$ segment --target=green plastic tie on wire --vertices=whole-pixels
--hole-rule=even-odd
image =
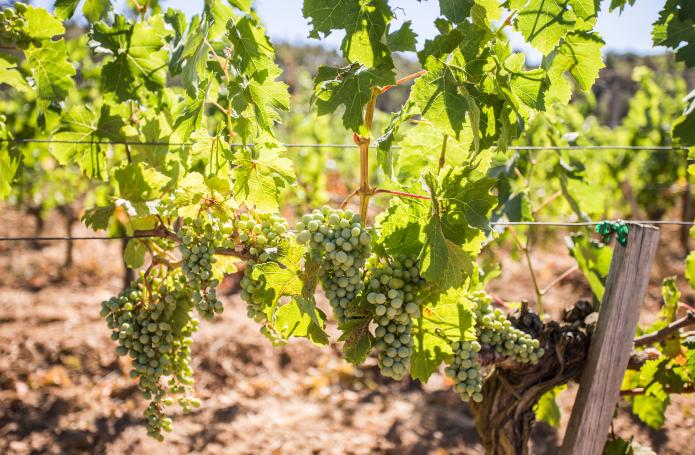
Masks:
[[[615,234],[617,242],[624,247],[627,245],[629,229],[627,224],[622,221],[610,221],[606,220],[596,225],[595,231],[601,236],[604,243],[609,243],[613,234]]]

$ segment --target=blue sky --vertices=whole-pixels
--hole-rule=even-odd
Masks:
[[[664,49],[654,49],[651,44],[651,25],[656,19],[666,0],[639,0],[635,7],[627,7],[623,13],[602,11],[599,16],[597,28],[606,42],[606,51],[646,54],[660,53]],[[302,0],[255,0],[256,7],[266,26],[267,31],[274,41],[304,42],[309,41],[307,37],[309,28],[301,13]],[[437,0],[429,0],[421,2],[414,0],[389,0],[397,16],[395,26],[406,20],[412,20],[414,29],[421,41],[436,34],[433,23],[439,12]],[[162,4],[183,10],[190,16],[202,10],[203,0],[162,0]],[[530,62],[537,60],[539,54],[525,44],[521,36],[511,36],[514,48],[526,50]],[[335,47],[339,45],[342,36],[334,33],[324,40],[324,44]],[[41,5],[53,4],[52,0],[40,0],[34,3]],[[609,1],[603,0],[603,8],[607,10]]]

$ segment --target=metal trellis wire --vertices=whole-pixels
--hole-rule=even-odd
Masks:
[[[121,236],[93,236],[29,236],[7,237],[0,237],[0,242],[11,241],[71,241],[94,240],[123,240],[153,238],[159,238],[159,235],[143,235]],[[508,221],[495,221],[490,223],[490,226],[534,226],[557,227],[591,227],[603,223],[603,221],[579,222],[545,221],[520,222]],[[672,220],[622,220],[628,224],[660,225],[687,226],[694,226],[695,222]]]
[[[571,145],[549,146],[528,146],[521,145],[508,147],[509,150],[524,151],[561,151],[566,150],[571,151],[575,150],[583,151],[687,151],[688,147],[676,146],[644,146],[622,145]],[[34,138],[30,139],[0,139],[0,143],[4,142],[8,143],[23,144],[37,143],[48,144],[61,144],[106,145],[149,146],[178,147],[186,147],[194,145],[194,143],[186,142],[130,141],[107,141],[97,140],[85,141]],[[356,144],[327,143],[323,144],[309,143],[285,143],[280,145],[286,148],[337,148],[341,149],[356,148]],[[230,147],[255,147],[253,143],[246,144],[234,143]],[[377,148],[376,144],[371,144],[370,148]],[[399,149],[399,146],[392,146],[391,149]]]

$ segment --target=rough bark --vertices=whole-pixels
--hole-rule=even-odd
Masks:
[[[524,365],[495,358],[495,354],[490,352],[482,352],[483,363],[493,364],[493,369],[483,384],[484,402],[471,404],[481,442],[488,455],[528,455],[528,441],[535,418],[533,407],[542,395],[556,387],[579,377],[584,367],[590,342],[590,336],[595,318],[591,304],[581,300],[570,310],[566,312],[562,322],[554,322],[542,323],[539,318],[525,307],[511,317],[514,325],[540,339],[546,353],[537,365]]]

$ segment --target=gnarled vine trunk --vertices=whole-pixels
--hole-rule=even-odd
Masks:
[[[580,376],[585,364],[590,341],[591,324],[587,325],[590,319],[595,319],[595,313],[588,302],[580,301],[570,311],[566,312],[562,323],[554,322],[543,324],[537,316],[524,308],[516,315],[511,318],[516,326],[540,339],[546,353],[537,365],[520,364],[499,359],[494,352],[481,352],[483,363],[494,364],[494,369],[484,382],[483,391],[484,400],[480,403],[470,403],[475,417],[476,426],[487,454],[493,455],[528,455],[528,442],[535,417],[533,408],[543,394]]]

